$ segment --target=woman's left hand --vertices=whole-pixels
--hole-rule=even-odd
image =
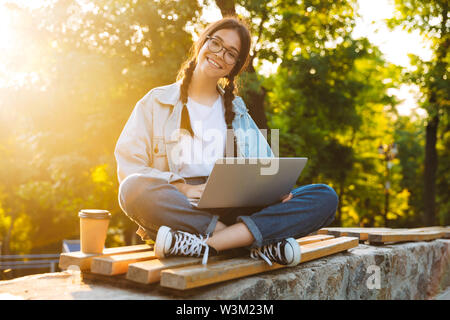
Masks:
[[[290,194],[283,196],[281,200],[282,200],[281,202],[283,203],[288,201],[292,199],[293,198],[293,194],[292,193],[288,193]]]

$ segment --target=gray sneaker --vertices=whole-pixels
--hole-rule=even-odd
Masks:
[[[266,261],[272,267],[272,261],[282,265],[291,266],[295,266],[300,263],[301,255],[301,251],[300,246],[294,238],[288,238],[281,241],[274,243],[258,248],[251,249],[250,257],[254,259],[262,259]]]
[[[209,253],[209,246],[205,243],[210,236],[204,236],[181,231],[174,230],[166,226],[161,226],[158,231],[154,248],[156,257],[163,258],[170,256],[188,256],[199,257],[203,256],[202,264],[206,264]]]

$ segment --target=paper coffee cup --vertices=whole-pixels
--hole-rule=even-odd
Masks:
[[[107,210],[88,209],[84,209],[79,212],[80,222],[80,233],[81,251],[84,253],[102,253],[107,235],[107,231],[111,215]]]

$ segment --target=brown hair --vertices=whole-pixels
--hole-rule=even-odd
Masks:
[[[207,37],[212,35],[217,31],[223,29],[231,29],[237,31],[240,38],[241,44],[238,60],[229,75],[219,80],[219,84],[223,86],[224,92],[225,119],[228,129],[232,128],[231,124],[235,116],[232,106],[232,102],[235,97],[235,79],[247,66],[249,62],[249,55],[251,43],[251,38],[248,26],[244,21],[234,16],[228,16],[211,24],[202,32],[199,38],[193,45],[190,50],[189,58],[183,64],[177,76],[177,81],[182,79],[180,91],[180,99],[184,105],[182,115],[181,124],[181,128],[188,130],[193,135],[192,129],[190,123],[186,105],[188,98],[188,90],[191,79],[197,63],[197,59],[199,52],[207,40]]]

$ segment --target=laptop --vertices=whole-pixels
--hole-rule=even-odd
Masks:
[[[214,208],[267,206],[279,202],[283,196],[290,193],[307,162],[307,158],[220,158],[216,161],[212,170],[206,182],[205,188],[200,198],[189,199],[190,203],[197,208]]]

